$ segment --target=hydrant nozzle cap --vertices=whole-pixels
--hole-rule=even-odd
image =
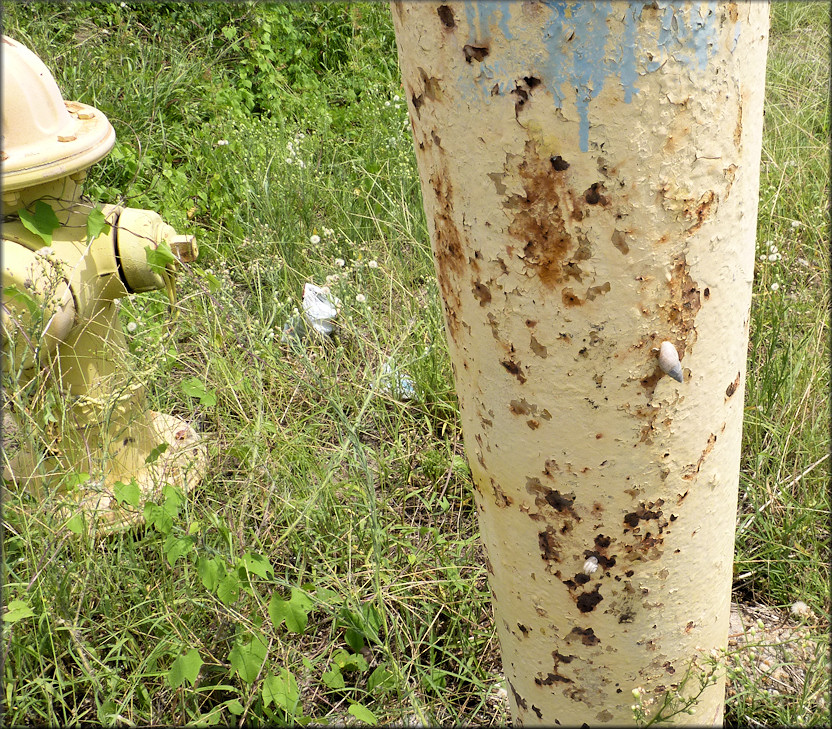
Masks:
[[[6,36],[2,36],[2,138],[0,142],[0,160],[2,164],[2,186],[4,191],[19,190],[63,177],[87,168],[107,155],[115,143],[115,132],[104,114],[94,108],[78,102],[65,101],[50,71],[37,55],[21,44]]]

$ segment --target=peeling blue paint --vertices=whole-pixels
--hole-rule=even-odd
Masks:
[[[742,21],[737,21],[735,29],[732,48],[730,49],[733,54],[736,49],[739,38],[741,34],[742,25]]]
[[[630,103],[638,90],[637,83],[639,75],[656,72],[670,57],[693,72],[703,72],[715,50],[717,39],[716,17],[717,1],[709,0],[686,8],[674,0],[658,0],[659,22],[658,33],[648,34],[638,27],[648,0],[625,2],[610,0],[587,1],[541,0],[549,10],[549,17],[541,27],[541,43],[537,50],[530,52],[526,44],[514,56],[508,43],[509,52],[501,57],[493,52],[481,62],[475,61],[468,65],[471,75],[461,89],[470,99],[490,103],[491,88],[496,84],[501,96],[512,90],[521,78],[532,75],[542,76],[558,108],[562,108],[565,98],[574,92],[579,118],[579,143],[582,151],[589,151],[589,108],[611,76],[622,86],[625,103]],[[497,30],[510,42],[513,37],[508,23],[513,7],[520,5],[509,0],[469,0],[464,6],[469,32],[469,44],[476,45],[488,44]],[[610,28],[616,23],[623,23],[623,32],[611,37]],[[740,34],[739,22],[734,35],[734,46]]]

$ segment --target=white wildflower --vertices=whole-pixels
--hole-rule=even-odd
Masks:
[[[801,222],[796,220],[793,220],[791,223],[791,227],[794,229],[798,228],[801,226]]]
[[[777,255],[778,254],[771,254],[768,256],[768,260],[772,262],[778,260]]]
[[[340,258],[336,258],[334,262],[335,266],[343,268],[345,266],[345,262],[344,259]]]
[[[368,263],[368,267],[374,269],[378,268],[378,262],[374,260],[370,260]]]
[[[126,326],[127,332],[132,333],[136,331],[138,326],[136,322],[134,321],[130,321]]]
[[[777,292],[775,291],[779,290],[779,283],[775,282],[771,284],[771,290]]]
[[[309,239],[311,244],[316,245],[320,243],[321,239],[319,235],[315,234],[313,234]]]
[[[791,605],[790,609],[790,613],[802,617],[807,617],[811,615],[811,609],[805,602],[801,601],[797,601]]]
[[[226,139],[221,139],[216,142],[217,147],[218,146],[227,146],[230,142]]]
[[[364,294],[358,293],[355,298],[357,303],[364,303],[366,302],[366,298]]]

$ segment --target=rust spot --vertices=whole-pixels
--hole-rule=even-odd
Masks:
[[[577,597],[576,604],[581,613],[591,612],[603,599],[599,592],[600,590],[600,584],[597,584],[592,592],[587,593],[583,593]]]
[[[591,205],[595,205],[600,204],[604,206],[609,204],[608,198],[602,194],[605,190],[603,182],[595,182],[584,192],[584,198],[587,203]]]
[[[535,504],[539,509],[546,505],[560,513],[569,515],[576,521],[580,521],[580,517],[574,512],[573,505],[575,497],[572,495],[563,495],[558,491],[547,487],[542,484],[538,478],[527,478],[526,491],[535,496]]]
[[[466,62],[470,64],[472,60],[476,60],[478,62],[482,62],[489,54],[489,48],[486,46],[475,46],[467,43],[463,48],[463,52]]]
[[[555,673],[548,673],[545,679],[539,676],[535,677],[535,683],[540,686],[545,686],[560,682],[567,683],[573,683],[572,679],[560,675]]]
[[[690,464],[683,469],[682,476],[683,480],[692,480],[700,470],[701,466],[705,459],[712,450],[717,439],[716,435],[712,433],[709,436],[705,447],[696,464]]]
[[[716,213],[718,206],[718,198],[712,189],[702,195],[696,203],[696,207],[692,211],[686,208],[685,213],[688,218],[695,218],[695,222],[691,227],[687,229],[686,234],[691,235],[701,228],[704,223]]]
[[[569,196],[558,176],[551,176],[550,168],[551,163],[539,157],[536,145],[531,141],[527,141],[524,155],[517,169],[525,194],[514,194],[504,203],[507,209],[515,211],[513,220],[508,229],[509,234],[521,243],[523,252],[521,256],[528,271],[536,274],[544,285],[552,287],[566,276],[562,267],[572,246],[572,238],[566,227],[569,210],[565,208],[565,199]]]
[[[453,11],[448,5],[442,5],[437,8],[437,13],[441,22],[446,29],[453,29],[456,24]]]
[[[611,286],[610,282],[606,282],[599,286],[592,286],[588,288],[586,292],[586,296],[585,300],[591,301],[603,294],[607,293],[611,290]]]
[[[561,294],[562,300],[565,306],[570,307],[578,306],[584,303],[571,288],[564,288]]]
[[[676,331],[676,336],[670,338],[678,351],[680,359],[684,359],[688,334],[693,331],[695,318],[701,306],[701,297],[696,283],[691,277],[684,256],[675,258],[668,285],[669,291],[668,303],[662,307],[666,320]]]
[[[532,333],[530,340],[530,347],[534,354],[542,358],[547,358],[548,354],[547,347],[540,344]]]
[[[431,138],[434,145],[441,148],[441,139],[432,129],[431,134]]]
[[[530,419],[526,421],[529,428],[533,430],[536,430],[540,425],[539,421],[532,419]]]
[[[513,503],[513,499],[505,494],[505,493],[501,486],[491,477],[490,481],[493,491],[496,505],[500,508],[505,508]]]
[[[501,360],[500,363],[509,373],[516,377],[519,383],[523,385],[526,381],[526,378],[521,369],[520,365],[511,359],[507,360]]]
[[[493,98],[493,96],[498,96],[499,94],[499,84],[495,83],[490,92],[490,94]]]
[[[442,98],[442,92],[439,80],[438,78],[428,76],[426,72],[421,68],[417,68],[424,88],[424,96],[431,101],[436,101]]]
[[[524,625],[520,623],[517,623],[517,625],[518,629],[522,632],[524,637],[528,637],[530,630]]]
[[[726,401],[735,394],[736,391],[739,386],[740,382],[740,373],[739,371],[734,381],[727,386],[726,391]]]
[[[612,242],[615,247],[623,254],[628,254],[630,249],[626,241],[625,233],[616,229],[612,232]]]
[[[560,545],[553,527],[547,526],[545,531],[539,532],[538,539],[542,560],[549,562],[560,562]]]
[[[577,627],[573,627],[569,635],[567,636],[566,641],[570,642],[575,639],[580,639],[582,644],[588,646],[594,646],[600,643],[600,639],[594,634],[594,630],[591,628],[582,629]]]
[[[514,698],[515,702],[518,706],[524,710],[526,710],[527,706],[527,702],[514,688],[512,684],[510,679],[507,678],[507,682],[510,689]]]
[[[486,306],[492,299],[492,297],[489,288],[485,285],[478,281],[475,282],[472,290],[474,297],[478,300],[481,307]]]
[[[543,715],[539,708],[532,704],[531,708],[539,720],[542,720]]]
[[[569,168],[569,164],[559,155],[550,158],[550,162],[552,166],[555,171],[560,172],[567,170]]]
[[[706,300],[709,299],[710,295],[710,291],[708,287],[706,287],[703,292],[703,296]]]

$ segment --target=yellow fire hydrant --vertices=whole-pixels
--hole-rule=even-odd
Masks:
[[[81,197],[86,170],[109,153],[116,139],[107,117],[93,107],[65,100],[46,65],[26,47],[5,36],[2,40],[2,284],[3,288],[2,325],[4,397],[4,480],[7,485],[22,487],[41,500],[51,498],[59,514],[84,514],[90,529],[111,530],[142,520],[141,504],[129,496],[138,490],[146,498],[156,498],[166,483],[188,492],[202,478],[206,456],[204,444],[191,426],[177,417],[148,411],[144,385],[128,365],[128,350],[118,317],[119,300],[127,295],[171,287],[177,261],[194,261],[198,250],[193,236],[179,235],[154,212],[109,205],[98,209]]]

